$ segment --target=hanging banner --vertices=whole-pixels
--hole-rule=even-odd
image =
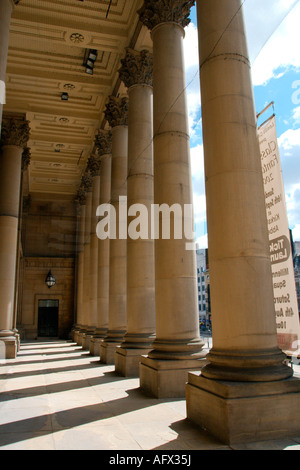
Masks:
[[[276,128],[275,116],[274,115],[258,128],[258,133],[260,146],[262,169],[265,193],[266,211],[270,245],[270,252],[273,280],[274,300],[276,317],[278,340],[278,345],[287,355],[292,356],[296,354],[299,346],[300,334],[300,329],[298,308],[293,263],[290,237],[284,190]]]

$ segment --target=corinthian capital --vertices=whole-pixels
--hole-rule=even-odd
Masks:
[[[161,23],[170,22],[175,22],[183,27],[187,26],[190,22],[189,16],[191,7],[195,5],[195,0],[145,0],[142,8],[137,12],[140,16],[140,20],[151,30],[156,26]]]
[[[25,148],[29,139],[30,130],[29,125],[29,121],[25,121],[12,118],[4,118],[2,122],[1,142],[1,146],[10,145]]]
[[[114,127],[122,125],[128,125],[128,98],[126,97],[118,98],[110,95],[109,102],[106,106],[105,117],[109,123],[110,127]]]
[[[92,187],[93,181],[92,176],[89,170],[87,169],[83,175],[81,181],[81,188],[86,192],[92,191]]]
[[[78,205],[77,204],[81,206],[86,204],[86,193],[82,186],[80,187],[77,193],[74,201],[76,205]]]
[[[153,82],[152,78],[153,60],[153,56],[149,51],[145,50],[138,52],[131,49],[127,49],[125,58],[121,60],[122,66],[119,71],[120,78],[124,83],[127,88],[137,84],[145,84],[151,86]]]
[[[95,145],[97,149],[98,154],[101,158],[102,155],[110,155],[112,152],[112,135],[111,131],[109,131],[99,130],[99,131],[95,138]]]
[[[99,156],[95,155],[92,155],[89,159],[88,161],[87,168],[89,172],[90,172],[92,177],[101,175],[100,174],[100,160]]]
[[[23,152],[22,157],[22,170],[25,171],[28,167],[30,165],[31,157],[30,149],[27,147],[26,147]]]

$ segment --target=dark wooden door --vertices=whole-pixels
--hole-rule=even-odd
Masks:
[[[38,337],[58,337],[58,301],[46,301],[42,300],[44,301],[39,301],[38,316]]]

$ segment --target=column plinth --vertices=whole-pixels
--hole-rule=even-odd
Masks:
[[[285,356],[278,347],[265,201],[252,86],[242,9],[240,0],[210,0],[199,0],[197,4],[198,12],[200,69],[206,190],[210,286],[213,333],[213,347],[207,357],[208,363],[198,374],[189,374],[186,392],[188,418],[197,423],[228,444],[279,438],[300,434],[300,381],[291,377],[293,373],[292,369],[283,363]],[[219,41],[220,31],[226,31]]]
[[[193,202],[192,192],[189,137],[183,50],[184,26],[188,24],[188,16],[193,2],[156,2],[152,0],[146,0],[140,12],[141,21],[150,28],[153,41],[153,56],[154,170],[154,204],[160,205],[165,204],[170,208],[174,205],[181,210],[180,214],[170,218],[170,239],[164,239],[160,230],[159,236],[155,241],[155,293],[156,315],[156,338],[148,355],[142,357],[140,368],[140,387],[156,397],[182,397],[185,393],[185,385],[189,371],[202,369],[203,345],[199,335],[197,296],[196,261],[195,251],[186,249],[187,244],[195,241],[187,238],[185,232],[177,239],[173,226],[175,218],[183,225],[185,205],[192,206]]]

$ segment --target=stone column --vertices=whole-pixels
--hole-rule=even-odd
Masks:
[[[86,341],[85,345],[86,349],[90,349],[90,341],[96,330],[97,314],[97,299],[98,277],[98,239],[96,233],[96,219],[97,221],[96,213],[100,198],[100,161],[97,155],[92,155],[88,162],[88,167],[92,180],[92,204],[91,211],[90,234],[90,264],[89,269],[90,269],[89,292],[89,302],[88,325],[86,335]]]
[[[120,197],[126,197],[127,193],[127,166],[128,144],[128,99],[124,97],[120,98],[110,97],[106,112],[106,117],[112,129],[112,159],[111,182],[111,205],[115,208],[117,225],[116,230],[116,238],[110,238],[110,262],[109,285],[109,321],[107,334],[100,347],[100,361],[107,364],[114,364],[115,348],[120,345],[126,332],[126,232],[123,236],[119,231],[119,223],[121,212],[124,208],[119,206]]]
[[[128,171],[127,188],[128,204],[129,208],[136,204],[142,204],[148,212],[135,214],[145,218],[140,222],[148,224],[147,234],[140,232],[140,238],[132,239],[129,234],[127,242],[127,332],[121,345],[116,351],[115,362],[115,371],[122,376],[138,376],[141,357],[150,351],[155,335],[154,242],[150,233],[150,223],[151,206],[154,202],[153,187],[153,115],[152,111],[153,107],[152,70],[153,66],[152,54],[146,51],[137,52],[128,49],[120,71],[120,78],[128,89],[129,101],[128,132]],[[131,221],[136,217],[129,216],[128,220],[129,228]]]
[[[192,208],[192,188],[188,126],[183,49],[184,27],[189,21],[190,6],[195,2],[177,1],[162,1],[146,0],[140,12],[140,19],[152,32],[153,45],[154,147],[154,202],[158,205],[166,204],[170,207],[176,204],[176,211],[170,219],[171,227],[169,239],[164,239],[160,230],[159,237],[155,241],[155,287],[156,309],[156,339],[153,345],[153,350],[146,356],[142,358],[140,370],[140,387],[156,397],[184,397],[188,371],[202,369],[203,345],[200,339],[197,299],[196,256],[195,250],[187,250],[187,243],[193,242],[183,232],[181,236],[173,228],[174,221],[182,229],[185,219],[184,215],[185,205]],[[166,216],[162,216],[162,220],[168,223]]]
[[[82,179],[82,186],[86,194],[85,226],[84,242],[83,261],[84,270],[83,275],[83,296],[82,319],[83,323],[82,328],[79,334],[78,342],[85,350],[86,346],[86,334],[88,330],[89,322],[90,298],[90,241],[91,225],[92,203],[92,178],[89,172],[86,171]]]
[[[189,374],[189,383],[187,387],[187,401],[188,417],[207,429],[225,442],[232,443],[255,440],[273,439],[294,434],[299,436],[300,426],[300,380],[290,379],[293,369],[283,364],[284,354],[278,349],[264,193],[250,69],[241,4],[241,0],[198,0],[198,13],[202,106],[207,204],[209,264],[213,333],[213,347],[208,356],[209,364],[202,369],[201,374]]]
[[[84,190],[80,188],[76,197],[76,201],[79,206],[80,215],[79,216],[78,232],[77,255],[77,315],[76,322],[73,334],[73,338],[74,342],[78,343],[78,336],[83,326],[83,289],[84,267],[84,242],[85,228],[86,206],[86,194]]]
[[[6,75],[7,61],[9,41],[9,35],[11,16],[15,4],[18,4],[20,0],[1,0],[0,5],[0,134],[1,132],[1,126],[2,118],[3,104],[5,104],[5,87]]]
[[[109,238],[102,240],[98,240],[98,287],[96,330],[90,344],[90,353],[95,356],[100,356],[100,346],[107,333],[108,327],[109,305],[109,264],[110,242]],[[100,204],[106,204],[110,202],[111,196],[111,171],[112,135],[110,131],[101,130],[96,137],[95,143],[100,161],[100,179],[101,183],[100,188]]]
[[[24,175],[30,165],[31,157],[30,149],[26,146],[22,154],[21,173],[20,187],[19,204],[18,230],[17,241],[16,267],[15,284],[14,309],[13,330],[15,334],[17,341],[17,353],[20,348],[20,335],[17,328],[17,316],[19,300],[20,273],[21,257],[21,233],[22,229],[23,209]]]
[[[14,119],[3,119],[2,124],[0,165],[0,357],[13,358],[16,356],[17,342],[13,331],[15,291],[16,264],[17,252],[18,222],[19,215],[20,195],[21,171],[23,150],[26,146],[29,136],[29,127],[27,121]]]

